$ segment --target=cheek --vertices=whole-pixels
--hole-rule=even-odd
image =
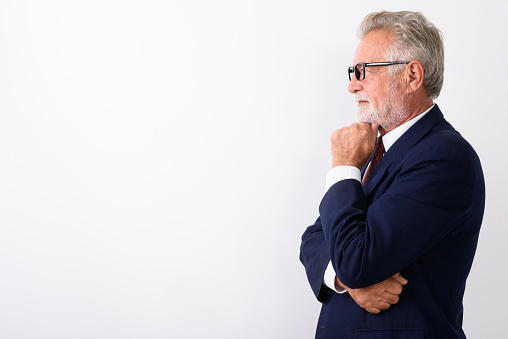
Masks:
[[[381,98],[378,93],[372,93],[372,95],[370,95],[370,102],[373,108],[377,108],[376,109],[382,106],[383,103],[382,102]]]
[[[370,95],[371,103],[374,108],[377,108],[384,107],[387,98],[391,95],[389,89],[387,88],[379,88],[377,89],[372,91]]]

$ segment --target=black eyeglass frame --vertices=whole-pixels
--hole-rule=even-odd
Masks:
[[[352,79],[351,74],[355,72],[355,76],[358,81],[361,81],[365,79],[365,68],[367,67],[382,66],[387,66],[401,64],[409,64],[410,62],[409,60],[408,62],[402,61],[396,61],[392,62],[383,62],[361,63],[357,63],[356,65],[348,67],[348,71],[349,81],[353,80]],[[360,72],[356,70],[358,65],[362,65],[363,69],[363,75],[361,79],[359,78],[360,76]]]

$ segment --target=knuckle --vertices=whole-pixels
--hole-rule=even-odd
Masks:
[[[399,299],[399,297],[397,296],[393,296],[388,300],[387,300],[390,304],[394,304],[398,303]]]

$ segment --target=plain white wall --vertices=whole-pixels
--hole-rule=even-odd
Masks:
[[[367,13],[378,10],[421,10],[445,34],[446,60],[445,85],[438,103],[449,121],[473,144],[482,159],[487,185],[487,206],[477,254],[465,296],[465,330],[470,338],[503,338],[507,284],[505,194],[507,185],[503,170],[507,66],[507,5],[494,0],[470,1],[371,1],[362,2],[266,0],[232,1],[11,0],[0,4],[0,338],[312,338],[319,310],[298,259],[301,233],[317,216],[317,208],[324,191],[324,175],[330,166],[329,137],[333,130],[354,122],[354,102],[347,90],[346,68],[351,64],[356,46],[355,28]]]

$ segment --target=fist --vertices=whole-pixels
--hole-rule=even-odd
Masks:
[[[378,124],[371,124],[363,122],[359,122],[347,127],[338,130],[332,133],[331,142],[332,167],[347,165],[356,167],[360,169],[367,161],[370,155],[374,150],[376,139],[378,134],[379,126]]]
[[[408,282],[405,278],[402,277],[400,273],[398,273],[388,279],[375,285],[357,289],[352,289],[342,284],[336,276],[335,280],[335,284],[346,289],[349,294],[357,304],[368,312],[374,314],[378,314],[382,311],[387,309],[393,305],[399,303],[399,297],[402,292],[403,288]]]

